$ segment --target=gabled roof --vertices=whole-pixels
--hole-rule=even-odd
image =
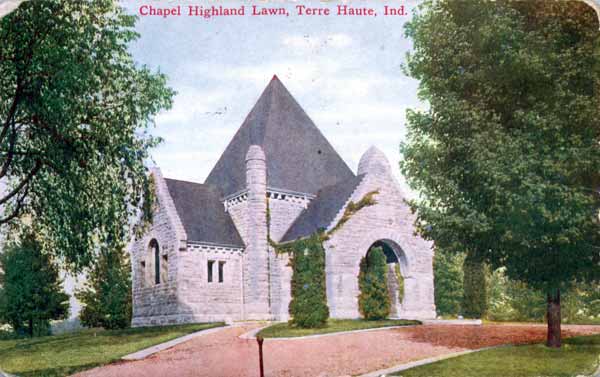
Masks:
[[[354,174],[275,75],[274,76],[208,176],[205,182],[221,188],[224,197],[245,189],[245,156],[251,144],[261,145],[266,156],[268,187],[305,193],[314,194],[321,188],[354,177]]]
[[[216,187],[209,185],[177,180],[171,179],[165,179],[169,193],[175,205],[176,210],[187,233],[188,241],[202,242],[239,247],[245,246],[230,216],[225,212],[224,207],[220,199],[222,194]]]
[[[362,181],[364,175],[353,177],[330,186],[325,187],[318,192],[317,196],[299,216],[290,227],[283,237],[280,242],[286,242],[291,241],[308,236],[320,230],[325,230],[332,222],[349,199],[356,188]]]

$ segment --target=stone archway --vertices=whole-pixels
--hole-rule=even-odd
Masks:
[[[399,318],[402,311],[402,306],[405,295],[404,277],[405,277],[408,271],[408,264],[406,254],[398,244],[391,240],[387,239],[376,240],[368,249],[367,254],[372,248],[381,247],[386,257],[387,271],[387,284],[391,307],[390,308],[390,318]]]
[[[354,233],[346,233],[340,232],[324,243],[326,251],[326,262],[327,298],[332,318],[360,318],[358,299],[360,293],[358,277],[360,272],[360,261],[365,256],[371,245],[379,241],[383,242],[393,249],[400,265],[401,274],[404,279],[404,295],[398,316],[404,319],[412,319],[435,318],[435,311],[433,289],[432,251],[430,243],[416,236],[412,233],[400,232],[383,227],[370,227]]]

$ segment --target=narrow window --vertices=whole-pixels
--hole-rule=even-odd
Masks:
[[[140,262],[140,274],[139,279],[141,287],[145,287],[146,283],[146,265],[145,261],[141,261],[143,262]]]
[[[155,269],[155,284],[160,284],[161,281],[160,276],[160,260],[159,249],[157,246],[154,251]]]
[[[224,268],[225,262],[219,262],[218,267],[218,278],[219,283],[222,283],[224,280]]]
[[[207,267],[208,277],[208,282],[212,282],[213,280],[213,269],[214,261],[208,261]]]
[[[152,239],[149,246],[150,252],[150,257],[153,258],[154,264],[154,280],[155,284],[160,284],[161,280],[160,275],[160,254],[159,245],[156,239]]]

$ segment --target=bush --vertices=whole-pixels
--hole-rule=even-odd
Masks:
[[[325,253],[321,241],[320,235],[313,235],[311,238],[297,241],[285,247],[291,251],[291,258],[290,262],[293,272],[291,283],[291,287],[292,299],[289,305],[289,311],[292,317],[290,325],[305,328],[310,328],[321,327],[325,325],[329,316],[329,310],[327,305],[325,267]]]
[[[359,296],[359,309],[363,317],[368,320],[380,320],[388,317],[390,313],[390,299],[388,294],[387,277],[386,258],[382,248],[378,247],[374,247],[369,250],[366,256],[361,259],[360,267],[359,280],[360,295]]]
[[[463,253],[452,253],[439,248],[435,250],[434,261],[434,283],[435,287],[434,291],[436,310],[439,315],[445,315],[456,316],[460,314],[463,295],[463,265],[465,257]]]
[[[467,318],[482,318],[486,312],[487,304],[486,279],[485,272],[485,263],[473,253],[468,253],[464,261],[463,275],[463,294],[462,313]]]
[[[96,264],[90,271],[84,288],[76,293],[76,297],[80,300],[83,306],[80,315],[80,319],[83,325],[89,327],[102,327],[108,329],[126,328],[130,326],[132,314],[130,265],[127,254],[121,246],[116,248],[106,249],[101,252]]]
[[[50,334],[50,320],[64,319],[68,315],[69,307],[69,296],[63,292],[62,285],[57,266],[53,264],[49,255],[43,252],[43,248],[34,235],[30,233],[25,233],[19,242],[10,244],[0,256],[0,269],[5,272],[0,276],[0,319],[4,322],[10,324],[17,335],[41,336]]]

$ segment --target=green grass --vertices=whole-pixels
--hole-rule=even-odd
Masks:
[[[0,341],[0,367],[3,371],[25,377],[34,376],[64,376],[83,370],[115,361],[128,354],[200,330],[221,326],[224,323],[195,324],[157,327],[136,328],[121,330],[83,330],[78,332],[52,336]]]
[[[347,331],[396,326],[418,325],[421,322],[410,320],[381,320],[377,321],[355,320],[341,320],[329,319],[325,327],[308,329],[292,327],[287,323],[279,323],[268,327],[260,331],[257,335],[266,338],[296,337],[321,334],[333,333]]]
[[[551,377],[569,377],[579,375],[591,375],[600,364],[600,335],[587,336],[564,339],[561,349],[551,349],[541,344],[518,346],[511,346],[482,351],[445,360],[400,372],[394,376],[411,377],[496,377],[500,376],[523,377],[536,377],[540,376]]]

